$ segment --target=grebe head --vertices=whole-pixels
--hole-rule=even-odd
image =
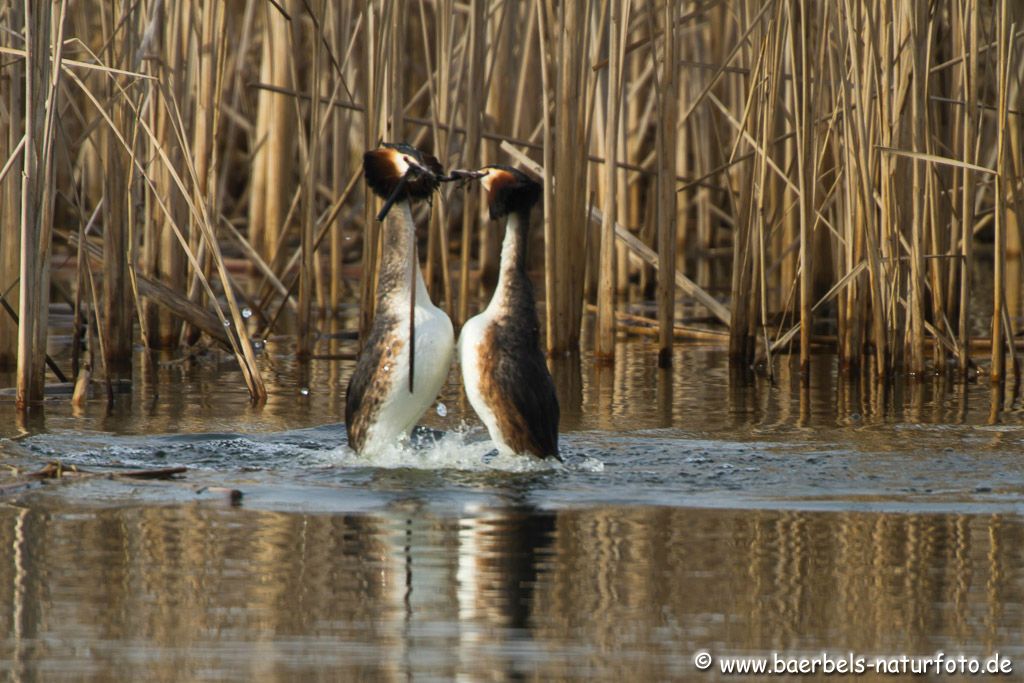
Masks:
[[[541,197],[542,187],[539,182],[520,170],[505,165],[492,165],[479,170],[486,173],[481,179],[481,183],[488,196],[489,213],[492,219],[497,219],[512,213],[528,213]]]
[[[434,156],[403,143],[382,143],[381,147],[364,153],[363,165],[366,182],[373,192],[386,201],[385,207],[389,208],[394,202],[404,200],[415,201],[429,198],[438,187],[443,173],[443,168]],[[383,210],[377,220],[382,220],[387,211]]]

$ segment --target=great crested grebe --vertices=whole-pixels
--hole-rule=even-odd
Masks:
[[[428,199],[446,177],[437,159],[407,144],[386,144],[364,154],[363,164],[365,180],[373,192],[386,201],[376,219],[383,220],[383,246],[377,291],[377,304],[372,328],[347,387],[345,421],[350,446],[359,453],[367,453],[406,439],[417,422],[437,396],[448,375],[454,348],[453,327],[448,315],[431,302],[424,283],[418,259],[412,206],[414,202]]]
[[[526,252],[530,210],[541,196],[541,185],[521,171],[505,166],[490,166],[480,170],[487,172],[480,181],[488,195],[489,212],[492,219],[507,217],[497,287],[487,308],[465,324],[459,339],[460,359],[465,389],[470,402],[501,452],[560,458],[558,451],[559,406],[553,383],[540,348],[539,326],[533,289],[526,270]]]

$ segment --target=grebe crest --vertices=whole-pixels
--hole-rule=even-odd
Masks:
[[[541,197],[542,187],[540,183],[521,171],[510,166],[492,165],[479,170],[486,173],[481,179],[481,185],[488,195],[488,205],[490,217],[495,220],[504,217],[511,213],[529,212]]]
[[[443,169],[440,163],[434,156],[403,143],[384,143],[378,148],[364,153],[363,163],[365,180],[373,192],[382,199],[397,201],[405,199],[412,201],[429,199],[438,188],[443,176]],[[392,199],[392,194],[400,190],[400,194]]]

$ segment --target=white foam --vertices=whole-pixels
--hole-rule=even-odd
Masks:
[[[581,462],[564,464],[552,459],[540,460],[530,456],[499,453],[491,439],[479,439],[475,433],[463,427],[443,434],[436,438],[422,437],[417,445],[405,443],[379,449],[375,452],[360,455],[345,445],[324,454],[326,462],[335,466],[357,468],[371,467],[389,469],[452,470],[460,471],[525,473],[530,472],[551,472],[569,470],[597,472],[603,471],[604,465],[601,461],[584,456]]]
[[[596,458],[588,457],[584,456],[582,459],[574,463],[569,469],[582,472],[602,473],[605,468],[604,462]]]

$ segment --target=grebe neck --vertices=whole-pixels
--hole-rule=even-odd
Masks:
[[[414,283],[416,301],[425,303],[430,302],[419,264],[412,207],[408,200],[403,200],[393,206],[384,223],[383,247],[378,287],[378,306],[385,307],[407,302],[410,294],[410,274]]]
[[[527,238],[529,223],[529,217],[528,213],[512,212],[507,216],[505,232],[501,253],[499,277],[495,292],[489,306],[502,306],[512,284],[527,278],[526,258]]]

